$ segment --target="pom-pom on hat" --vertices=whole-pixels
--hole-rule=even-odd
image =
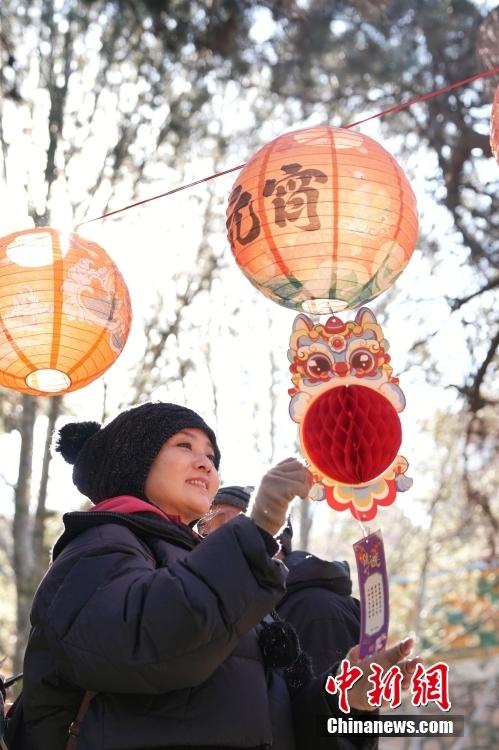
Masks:
[[[239,509],[245,513],[247,510],[252,491],[254,490],[254,486],[248,486],[244,487],[240,486],[225,486],[220,488],[213,500],[211,505],[217,505],[222,504],[231,505]]]
[[[220,453],[214,432],[195,411],[179,405],[158,402],[143,404],[123,412],[104,427],[95,422],[68,423],[59,430],[55,448],[69,464],[74,464],[73,481],[79,491],[95,503],[120,495],[131,495],[147,500],[144,487],[151,465],[165,442],[182,429],[196,428],[205,432],[213,446],[217,470],[220,462]]]

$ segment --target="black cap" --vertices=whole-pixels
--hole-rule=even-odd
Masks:
[[[244,512],[248,511],[247,510],[252,491],[255,490],[253,486],[225,486],[220,488],[212,502],[212,505],[225,504],[234,506]]]

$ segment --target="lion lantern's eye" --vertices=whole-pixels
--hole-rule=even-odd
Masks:
[[[327,356],[320,354],[315,354],[310,357],[307,362],[306,367],[308,374],[313,378],[318,378],[322,379],[328,376],[328,375],[332,370],[332,366],[331,362]]]
[[[372,353],[365,349],[357,349],[350,358],[350,365],[351,369],[356,371],[356,373],[364,375],[371,374],[375,371],[377,367],[376,360]]]

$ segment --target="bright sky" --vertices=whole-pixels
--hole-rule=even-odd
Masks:
[[[275,360],[281,363],[283,380],[278,403],[276,423],[277,438],[276,461],[295,453],[294,442],[297,430],[288,413],[287,347],[295,313],[269,301],[255,291],[233,262],[225,236],[222,230],[216,241],[221,244],[229,265],[222,283],[216,282],[221,297],[220,304],[208,311],[201,307],[197,314],[213,316],[222,331],[235,322],[238,336],[211,340],[214,379],[220,387],[218,435],[222,450],[222,481],[227,484],[254,484],[269,465],[269,383],[267,349],[270,324]],[[125,213],[120,222],[111,219],[87,226],[85,235],[101,243],[117,263],[129,286],[134,312],[133,331],[123,353],[106,375],[110,402],[116,404],[125,397],[124,382],[129,370],[135,368],[142,341],[141,319],[158,286],[168,290],[171,276],[168,269],[173,248],[182,247],[184,257],[196,247],[200,227],[192,229],[191,208],[193,197],[185,191],[175,196],[159,200],[146,207]],[[412,465],[408,475],[416,477],[415,487],[406,494],[420,495],[422,487],[417,467],[424,464],[431,447],[421,430],[422,421],[430,417],[437,405],[442,406],[442,398],[452,402],[452,393],[428,387],[422,372],[411,371],[402,376],[400,384],[406,395],[407,407],[401,416],[404,433],[402,452]],[[442,300],[442,278],[434,275],[417,251],[397,284],[403,301],[405,291],[424,280],[427,316],[431,321],[430,328],[443,328],[443,342],[453,342],[448,364],[459,381],[464,346]],[[400,321],[393,309],[384,333],[390,344],[395,375],[403,368],[411,342],[421,336],[417,318],[412,319],[410,306],[409,317]],[[49,506],[59,510],[76,509],[83,499],[71,484],[71,468],[57,455],[51,465]],[[67,396],[67,404],[79,419],[100,421],[104,379]],[[207,373],[191,374],[187,383],[188,403],[213,424],[212,391]],[[0,470],[10,483],[15,481],[19,437],[13,433],[0,436]],[[419,209],[424,222],[425,208],[431,205],[424,192],[425,174],[421,171],[413,186],[418,196]],[[162,237],[160,248],[156,236],[155,217],[165,211],[172,220]],[[183,393],[173,385],[165,392],[156,393],[157,398],[183,401]],[[218,180],[223,202],[234,179],[234,175]],[[247,313],[229,320],[225,312],[247,304]],[[317,513],[328,518],[332,512],[324,507]],[[260,414],[253,414],[254,402],[261,404]],[[34,459],[35,467],[41,444],[37,441]],[[0,496],[7,497],[10,492],[0,486]],[[43,417],[38,428],[43,435]],[[408,303],[401,302],[401,310],[405,310]],[[255,441],[259,442],[260,452],[256,450]],[[432,221],[436,219],[432,204]],[[340,314],[345,320],[351,316]]]
[[[276,461],[295,453],[296,426],[288,415],[287,347],[295,313],[271,303],[255,291],[233,262],[222,224],[218,235],[213,239],[229,266],[216,286],[211,309],[197,305],[190,318],[201,327],[209,317],[216,332],[210,340],[213,372],[219,405],[217,430],[222,451],[222,481],[227,484],[256,484],[270,462],[269,417],[269,341],[276,361],[281,363],[280,395],[276,408]],[[125,397],[125,380],[136,365],[142,342],[141,321],[157,291],[172,294],[172,271],[189,267],[189,257],[194,257],[202,228],[196,208],[208,188],[204,185],[126,212],[121,217],[81,227],[80,233],[100,243],[115,260],[129,285],[134,312],[134,324],[126,349],[105,377],[112,409]],[[450,319],[444,297],[467,285],[467,269],[454,261],[461,251],[450,234],[445,239],[450,261],[435,270],[417,251],[396,286],[398,296],[389,308],[390,318],[383,331],[390,344],[395,376],[403,369],[413,341],[436,329],[440,332],[433,342],[440,361],[444,361],[448,382],[461,382],[464,361],[469,356],[457,317]],[[431,488],[424,467],[433,448],[424,431],[424,421],[431,418],[437,408],[454,403],[453,391],[427,385],[423,371],[412,369],[402,375],[400,383],[408,404],[401,416],[404,434],[401,452],[409,461],[415,484],[404,499],[405,508],[410,495],[413,510]],[[435,164],[416,149],[401,166],[416,176],[410,180],[417,197],[422,226],[427,231],[438,231],[440,237],[447,231],[445,213],[436,207],[426,188],[435,176]],[[189,347],[199,347],[199,340],[182,338],[183,354],[198,363],[198,371],[188,374],[184,384],[188,404],[213,424],[213,391],[202,355]],[[48,506],[58,510],[76,509],[83,499],[71,484],[71,468],[58,455],[52,463]],[[17,184],[10,182],[9,191],[0,183],[1,204],[8,209],[0,217],[1,234],[27,227],[22,207],[23,173]],[[195,155],[182,178],[158,166],[156,181],[143,192],[150,196],[186,182],[212,173],[211,160]],[[101,419],[103,379],[67,397],[67,404],[78,420]],[[20,438],[14,433],[0,436],[0,474],[11,484],[15,482]],[[33,169],[45,146],[42,139],[26,154],[21,143],[13,159]],[[220,207],[224,207],[236,174],[218,178],[216,188]],[[255,41],[263,41],[268,33],[268,12],[262,10],[251,33]],[[184,393],[180,386],[170,385],[167,392],[159,390],[154,397],[182,402]],[[390,143],[380,140],[377,122],[364,124],[359,131],[376,138],[390,151]],[[67,210],[62,180],[57,186],[61,209],[58,220],[63,229]],[[278,122],[268,124],[263,141],[281,133]],[[5,508],[12,491],[0,482],[0,498]],[[124,206],[129,200],[118,192],[111,201],[112,208]],[[419,306],[408,300],[416,288],[422,300]],[[329,519],[332,512],[323,506],[317,516]],[[42,448],[38,440],[35,445],[34,466]],[[384,303],[381,297],[372,307],[376,310]],[[229,337],[229,327],[234,327],[238,335]],[[81,171],[92,167],[80,160]],[[43,434],[43,417],[37,429]],[[242,115],[232,103],[237,119]],[[419,318],[424,305],[424,324]],[[296,122],[296,129],[308,124]],[[6,137],[16,139],[13,130]]]

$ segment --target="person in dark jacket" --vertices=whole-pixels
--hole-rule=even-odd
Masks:
[[[341,661],[359,641],[360,631],[360,602],[352,596],[352,584],[349,567],[347,561],[327,561],[305,551],[292,549],[293,528],[289,519],[286,525],[277,539],[280,543],[279,557],[285,564],[289,571],[286,582],[286,593],[277,606],[277,611],[282,618],[292,624],[299,635],[300,643],[311,658],[315,673],[320,674],[336,662]]]
[[[246,513],[254,486],[239,486],[227,485],[219,489],[212,502],[209,511],[200,520],[197,525],[197,531],[205,537],[231,519],[242,513]]]
[[[286,581],[286,592],[276,608],[281,618],[291,623],[298,634],[301,646],[310,656],[315,674],[320,674],[345,657],[351,648],[359,642],[360,630],[360,602],[352,596],[352,585],[348,563],[344,561],[325,561],[303,550],[292,551],[293,529],[290,516],[286,524],[276,539],[281,547],[275,556],[284,562],[289,571]],[[197,526],[204,536],[211,533],[236,515],[247,512],[253,487],[231,486],[220,487],[208,512]]]
[[[274,538],[284,524],[290,502],[295,496],[306,497],[310,484],[310,473],[296,459],[286,459],[268,471],[261,480],[249,517],[239,515],[203,540],[190,527],[206,513],[218,487],[220,452],[213,432],[197,413],[172,403],[144,404],[124,412],[104,427],[92,422],[67,424],[60,430],[57,449],[73,466],[73,482],[95,505],[91,510],[64,514],[65,531],[55,544],[52,563],[35,595],[31,616],[32,625],[24,662],[24,716],[33,750],[64,750],[69,732],[77,733],[77,750],[199,750],[203,749],[304,750],[321,746],[315,739],[317,715],[339,715],[337,696],[325,694],[323,678],[313,680],[295,638],[267,617],[284,594],[286,567],[273,557],[278,548]],[[384,652],[381,665],[401,664],[406,686],[417,661],[406,659],[411,643],[410,639]],[[367,671],[349,692],[351,707],[366,709]],[[95,693],[77,727],[73,722],[86,691]]]

